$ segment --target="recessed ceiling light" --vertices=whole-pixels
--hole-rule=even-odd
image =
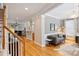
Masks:
[[[25,8],[25,10],[28,10],[28,8]]]

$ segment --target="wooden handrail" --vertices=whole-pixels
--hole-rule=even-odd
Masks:
[[[23,53],[24,57],[25,55],[25,40],[24,40],[15,33],[12,31],[6,26],[3,27],[12,34],[17,38],[18,38],[19,41],[23,43],[23,48],[24,46],[23,50],[24,48]]]
[[[5,49],[5,29],[8,31],[18,39],[16,40],[19,40],[23,45],[23,50],[24,48],[23,53],[24,57],[25,55],[25,40],[24,40],[19,36],[15,33],[10,30],[6,25],[6,19],[7,21],[6,14],[6,6],[3,6],[3,9],[0,9],[1,10],[3,10],[2,16],[3,24],[2,22],[3,26],[2,24],[3,29],[2,34],[2,48]]]
[[[6,26],[3,27],[7,30],[17,38],[19,39],[17,40],[20,40],[23,44],[24,42],[21,37],[20,37],[15,33]]]

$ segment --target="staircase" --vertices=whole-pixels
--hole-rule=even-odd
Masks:
[[[7,50],[3,49],[2,44],[2,40],[3,38],[2,39],[3,35],[3,24],[4,22],[3,21],[4,17],[3,19],[4,15],[4,10],[5,12],[4,8],[0,8],[0,56],[9,56],[9,52],[8,54]]]
[[[9,30],[11,29],[6,26],[6,22],[5,19],[6,21],[5,16],[6,18],[5,12],[6,6],[4,6],[4,7],[0,9],[0,56],[25,56],[25,40],[24,40],[14,32],[11,30]],[[7,38],[5,34],[7,33]],[[8,31],[5,31],[6,30]]]
[[[3,31],[3,21],[4,13],[4,9],[0,8],[0,56],[7,55],[7,53],[3,51],[6,51],[2,49],[2,43]]]
[[[2,9],[0,9],[0,50],[2,47],[2,36],[3,24],[3,20],[4,10]]]
[[[0,50],[0,56],[12,56],[6,51],[8,50]]]

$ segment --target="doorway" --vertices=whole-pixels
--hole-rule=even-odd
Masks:
[[[73,40],[75,40],[76,28],[75,24],[75,20],[74,19],[72,20],[66,20],[65,23],[65,29],[66,39]]]

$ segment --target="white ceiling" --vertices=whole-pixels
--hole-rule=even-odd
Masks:
[[[45,14],[46,15],[51,16],[57,19],[62,19],[74,17],[77,16],[75,17],[79,16],[79,4],[75,3],[65,3],[61,5],[56,8],[53,9]]]
[[[42,13],[47,11],[52,8],[53,8],[59,5],[60,4],[51,3],[53,4],[49,3],[8,3],[10,4],[6,4],[8,9],[8,19],[11,20],[16,20],[18,18],[20,20],[24,20],[34,15],[42,12]],[[26,12],[25,8],[29,8],[28,9]]]

